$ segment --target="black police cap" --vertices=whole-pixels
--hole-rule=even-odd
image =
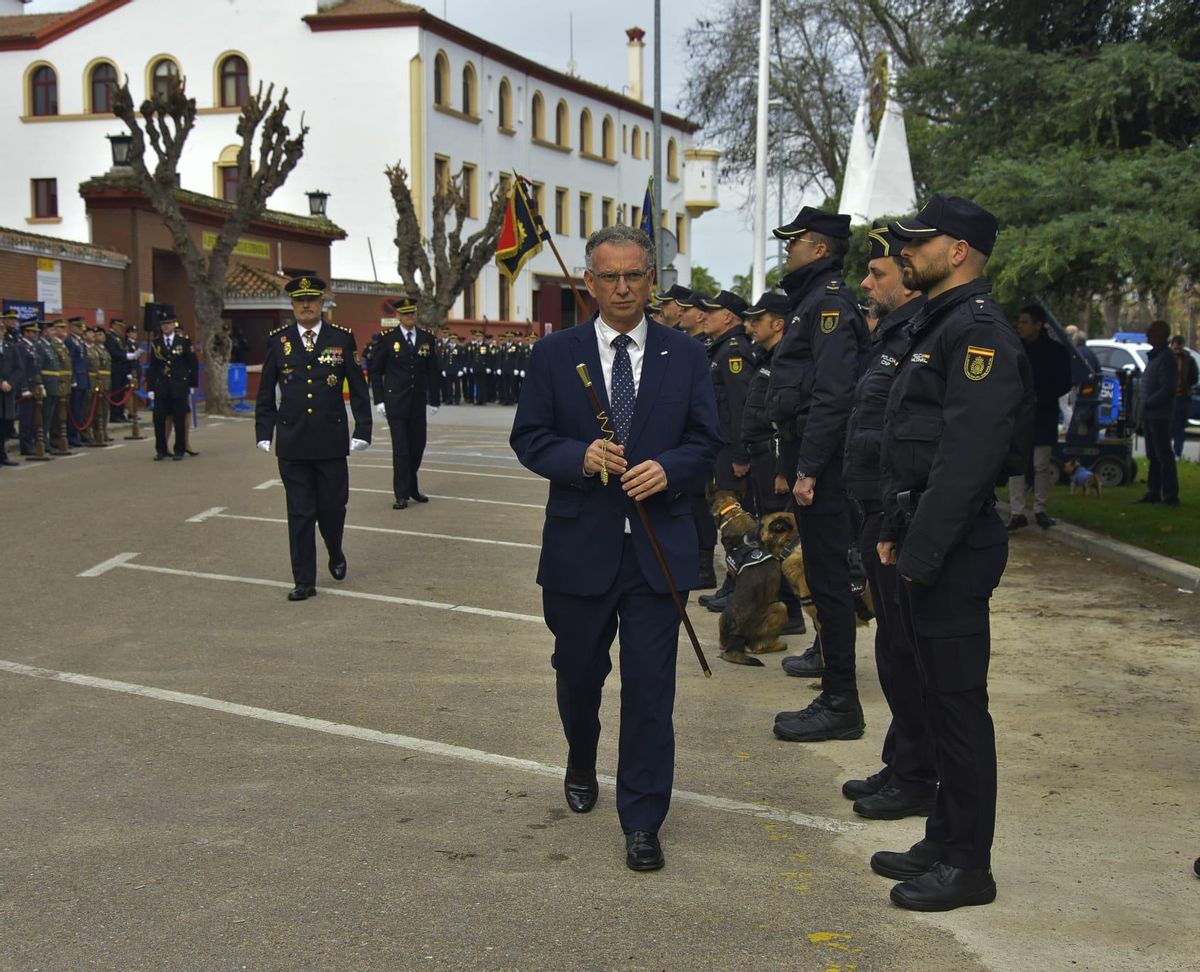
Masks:
[[[815,232],[833,239],[848,239],[850,235],[850,216],[845,214],[831,213],[805,205],[791,222],[777,228],[772,232],[777,239],[791,240],[807,232]]]
[[[790,308],[790,303],[786,293],[780,290],[772,290],[762,294],[756,303],[747,309],[744,316],[749,317],[757,317],[766,314],[779,317],[786,317]]]
[[[687,299],[691,297],[691,291],[683,286],[676,284],[666,290],[655,295],[657,300],[661,304],[670,301],[678,301],[681,299]]]
[[[746,302],[738,294],[723,290],[711,297],[700,297],[699,306],[706,311],[727,310],[740,318],[744,317],[747,306]]]
[[[899,258],[905,241],[891,233],[887,226],[873,227],[868,233],[869,251],[869,261],[888,257]]]
[[[326,283],[316,276],[306,275],[290,279],[285,285],[284,289],[292,300],[297,300],[323,297],[326,287]]]
[[[903,240],[932,237],[938,235],[946,235],[965,241],[985,255],[991,255],[998,230],[998,221],[993,214],[972,201],[958,196],[935,193],[914,218],[896,221],[889,224],[890,233]]]

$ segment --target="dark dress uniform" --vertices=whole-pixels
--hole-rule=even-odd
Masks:
[[[360,364],[352,331],[321,320],[312,350],[306,350],[299,325],[293,324],[271,331],[256,402],[256,442],[267,442],[275,435],[275,452],[287,499],[289,544],[292,572],[296,587],[308,592],[316,586],[315,529],[319,528],[332,564],[345,563],[342,545],[349,486],[347,459],[351,437],[368,443],[372,432],[369,392]],[[342,384],[348,384],[355,425],[352,437],[349,433]]]
[[[777,432],[768,407],[768,397],[775,347],[769,349],[758,347],[756,367],[749,383],[743,414],[740,436],[751,466],[750,477],[756,515],[760,517],[768,513],[784,511],[788,506],[791,497],[774,492],[776,476],[787,477],[793,470],[785,469],[781,459]],[[780,317],[786,315],[788,309],[787,298],[781,291],[764,294],[747,312],[747,317],[770,313]]]
[[[25,377],[21,355],[17,346],[18,340],[14,334],[10,334],[0,324],[0,382],[7,382],[10,387],[9,391],[0,390],[0,465],[18,465],[15,461],[9,459],[7,452],[7,440],[11,433],[17,418],[17,404],[21,396],[26,390]]]
[[[109,329],[104,335],[104,345],[112,359],[111,372],[111,398],[118,401],[124,397],[124,393],[129,383],[131,372],[131,364],[126,356],[127,352],[124,337]],[[109,422],[125,422],[125,403],[111,405]],[[114,320],[114,324],[119,322]]]
[[[174,424],[174,456],[182,460],[186,447],[186,428],[190,389],[198,385],[198,362],[190,339],[176,329],[169,342],[161,332],[156,334],[151,342],[147,381],[148,389],[154,393],[153,417],[155,432],[156,458],[165,458],[167,451],[166,429],[169,417]]]
[[[72,333],[63,341],[69,350],[71,365],[71,389],[69,399],[69,411],[67,431],[69,445],[80,446],[82,441],[80,431],[76,427],[76,423],[81,423],[87,418],[90,402],[90,375],[89,371],[87,345],[80,335]],[[82,326],[82,318],[72,318],[70,322],[73,326]]]
[[[816,477],[813,504],[796,510],[808,581],[819,620],[824,670],[821,694],[813,705],[838,715],[837,739],[861,737],[863,721],[857,693],[855,669],[855,613],[847,555],[854,538],[842,471],[844,435],[859,371],[869,345],[869,331],[854,298],[843,282],[841,258],[827,257],[789,273],[780,283],[792,303],[792,316],[773,357],[768,399],[771,414],[781,434],[781,448],[788,460],[795,459],[788,472],[790,485],[801,477]],[[836,238],[849,236],[849,218],[804,208],[793,222],[774,231],[786,240],[808,230]],[[784,728],[784,722],[808,723],[819,712],[806,710],[800,714],[780,713],[774,731],[782,738],[812,738],[806,726],[796,733]]]
[[[877,550],[883,509],[880,464],[880,455],[888,398],[899,363],[909,348],[908,322],[925,303],[919,296],[882,317],[873,333],[869,363],[858,383],[847,430],[843,472],[849,497],[859,505],[862,525],[858,546],[867,574],[876,615],[875,658],[880,684],[892,715],[882,748],[884,779],[880,780],[881,795],[863,794],[866,804],[855,803],[855,810],[872,817],[903,808],[927,808],[936,785],[932,738],[928,730],[914,648],[900,612],[898,577],[895,566],[881,564]]]
[[[427,431],[426,405],[439,406],[439,369],[435,337],[430,333],[415,327],[407,333],[402,326],[391,330],[372,356],[370,372],[372,393],[376,404],[384,403],[392,443],[393,488],[396,504],[405,504],[410,499],[425,500],[418,487],[418,472],[426,445]]]
[[[740,494],[746,481],[736,476],[732,468],[734,463],[749,464],[750,458],[740,438],[747,394],[756,363],[754,344],[746,335],[740,323],[747,304],[736,295],[722,291],[712,298],[701,298],[701,306],[710,311],[729,310],[737,317],[737,323],[722,334],[712,338],[707,350],[718,409],[719,425],[724,444],[718,453],[713,472],[713,483],[716,490],[731,490]]]
[[[19,426],[19,453],[24,456],[33,456],[36,452],[37,437],[36,430],[36,411],[44,391],[41,364],[41,354],[31,334],[38,322],[26,320],[19,325],[20,339],[17,345],[23,379],[23,388],[29,391],[27,395],[18,398],[16,409]]]

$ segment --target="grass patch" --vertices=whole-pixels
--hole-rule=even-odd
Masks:
[[[1106,488],[1101,499],[1080,494],[1070,495],[1068,485],[1052,486],[1047,509],[1052,517],[1098,533],[1196,566],[1200,566],[1200,463],[1184,461],[1178,463],[1181,507],[1167,507],[1156,504],[1134,505],[1134,501],[1145,493],[1146,460],[1138,459],[1138,482],[1117,488]],[[1032,490],[1026,494],[1027,515],[1032,525],[1027,529],[1038,530],[1032,521]],[[1000,489],[997,495],[1007,501],[1007,489]]]

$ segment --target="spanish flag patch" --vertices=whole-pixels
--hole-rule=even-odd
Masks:
[[[964,374],[969,380],[980,381],[986,378],[991,372],[995,355],[995,349],[969,346],[964,361]]]
[[[823,334],[830,334],[838,327],[840,320],[840,311],[826,311],[821,313],[820,324],[820,329]]]

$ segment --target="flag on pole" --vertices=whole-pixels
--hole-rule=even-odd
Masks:
[[[495,257],[498,268],[513,282],[525,263],[540,252],[542,244],[537,220],[524,189],[521,178],[514,178],[508,207],[498,241]]]
[[[653,192],[654,186],[654,179],[650,177],[643,202],[640,222],[638,228],[645,232],[652,242],[656,240],[656,231],[655,208]]]

